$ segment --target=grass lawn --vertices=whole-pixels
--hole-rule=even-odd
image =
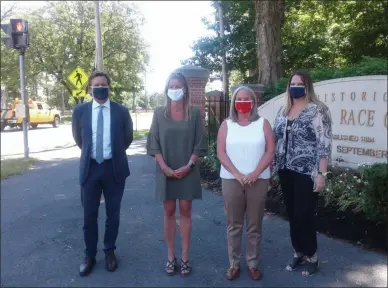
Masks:
[[[65,115],[67,116],[62,116],[61,119],[61,123],[64,124],[70,124],[71,122],[71,120],[72,116],[70,115]]]
[[[136,131],[133,132],[134,140],[136,140],[140,139],[148,135],[149,131],[149,129],[145,129]]]
[[[134,131],[134,140],[140,139],[148,135],[149,129],[139,129],[138,131]],[[71,122],[71,117],[70,115],[68,116],[63,116],[61,122],[64,124],[70,124]],[[140,115],[142,114],[138,114]],[[142,116],[138,116],[140,117]],[[135,127],[134,128],[135,130]]]
[[[34,162],[38,161],[37,160],[33,158],[26,159],[22,158],[14,158],[16,159],[11,159],[1,160],[1,178],[2,180],[10,176],[15,175],[21,174],[24,171],[30,169]]]

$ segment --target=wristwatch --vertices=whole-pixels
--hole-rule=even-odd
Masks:
[[[191,169],[195,167],[195,163],[190,160],[188,164]]]

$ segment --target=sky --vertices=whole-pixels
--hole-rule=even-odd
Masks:
[[[149,45],[149,52],[150,58],[149,67],[144,80],[146,85],[147,94],[155,92],[161,92],[164,88],[165,82],[168,76],[172,71],[181,66],[181,61],[191,57],[193,53],[190,47],[193,42],[202,36],[208,36],[212,35],[201,22],[201,17],[212,17],[213,9],[209,1],[127,1],[130,2],[135,2],[144,16],[146,22],[141,31],[143,37]],[[0,1],[2,6],[5,2],[11,3],[14,2],[19,2],[19,7],[22,6],[29,9],[39,8],[44,5],[44,1]]]

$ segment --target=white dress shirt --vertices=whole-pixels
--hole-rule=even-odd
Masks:
[[[93,99],[92,108],[92,158],[95,159],[96,157],[96,150],[97,130],[97,126],[98,116],[100,109],[100,105],[104,106],[103,110],[103,155],[104,159],[112,159],[111,138],[111,117],[110,100],[108,99],[104,104],[100,104]]]

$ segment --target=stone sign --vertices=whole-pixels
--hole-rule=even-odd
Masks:
[[[333,141],[332,154],[332,163],[342,166],[354,167],[359,164],[368,163],[387,162],[388,155],[387,150],[387,129],[388,131],[387,100],[387,76],[383,75],[365,76],[343,78],[324,81],[315,83],[314,89],[320,100],[324,102],[330,109],[332,118]],[[284,103],[285,92],[267,102],[258,108],[259,114],[269,120],[273,127],[275,117],[278,111]]]

